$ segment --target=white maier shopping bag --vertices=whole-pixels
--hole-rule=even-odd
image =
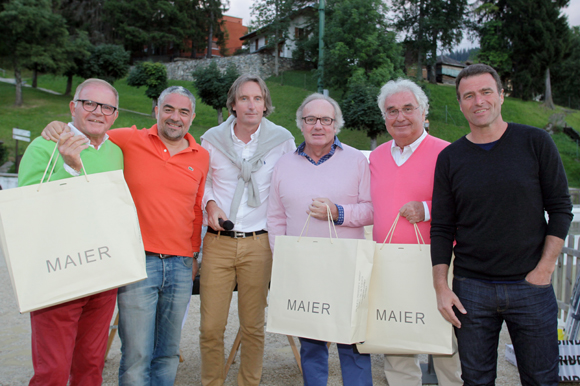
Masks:
[[[397,216],[384,242],[376,245],[373,269],[370,286],[369,303],[369,313],[367,323],[367,333],[364,343],[356,345],[360,353],[407,354],[453,354],[456,349],[453,339],[453,325],[443,318],[438,309],[436,295],[433,285],[430,245],[425,244],[416,223],[414,228],[417,236],[418,244],[390,244],[399,216]]]
[[[363,239],[339,239],[335,232],[328,237],[286,236],[277,236],[273,256],[273,264],[268,309],[267,332],[290,335],[337,343],[350,344],[364,340],[366,331],[368,310],[368,290],[373,262],[374,242]]]
[[[124,179],[122,170],[87,175],[0,191],[0,242],[20,311],[27,312],[40,309],[129,284],[147,278],[144,248],[136,211],[130,192]]]

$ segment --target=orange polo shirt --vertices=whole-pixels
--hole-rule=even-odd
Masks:
[[[107,131],[111,141],[120,147],[124,156],[124,175],[136,206],[145,250],[151,252],[192,257],[194,252],[198,252],[201,244],[201,230],[203,217],[201,204],[209,165],[209,153],[201,147],[188,132],[185,137],[189,143],[189,147],[171,157],[165,145],[158,136],[157,124],[149,129],[136,130],[136,126]]]

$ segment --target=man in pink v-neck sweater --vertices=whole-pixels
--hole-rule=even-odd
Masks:
[[[332,98],[316,93],[307,97],[297,111],[296,122],[304,137],[304,141],[295,152],[283,155],[275,166],[272,178],[268,206],[267,225],[270,244],[273,251],[276,236],[284,235],[299,236],[309,213],[312,218],[307,232],[308,236],[328,236],[329,228],[327,210],[328,206],[339,238],[364,239],[364,227],[373,223],[373,212],[370,200],[370,176],[368,162],[361,152],[340,142],[336,136],[344,123],[339,105]],[[301,337],[301,362],[304,386],[326,386],[328,381],[328,348],[326,342]],[[359,354],[355,345],[337,344],[344,386],[373,386],[370,354]]]
[[[428,111],[428,98],[420,87],[411,81],[400,79],[384,85],[378,98],[378,103],[385,119],[386,127],[393,140],[381,145],[370,154],[371,191],[374,213],[373,239],[377,242],[383,242],[397,215],[401,215],[391,241],[395,243],[411,244],[418,243],[413,224],[417,224],[425,243],[430,244],[430,214],[436,161],[439,154],[449,143],[429,135],[424,129],[425,117]],[[411,386],[420,386],[422,382],[422,374],[417,355],[385,355],[385,374],[390,385]],[[434,356],[434,365],[440,385],[445,386],[463,385],[458,354],[451,356]]]

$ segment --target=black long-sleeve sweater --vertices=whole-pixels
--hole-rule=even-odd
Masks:
[[[484,280],[501,281],[521,280],[533,269],[541,258],[545,237],[551,235],[565,239],[572,219],[572,209],[565,172],[557,149],[551,138],[545,131],[525,125],[509,123],[506,131],[492,149],[487,151],[463,137],[449,146],[440,153],[436,164],[432,209],[431,232],[431,253],[433,265],[450,263],[453,250],[455,254],[454,275]],[[545,219],[544,210],[549,214],[549,223]]]

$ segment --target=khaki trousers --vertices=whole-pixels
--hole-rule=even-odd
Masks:
[[[203,240],[203,258],[200,276],[201,315],[200,334],[201,364],[202,386],[222,386],[225,380],[224,334],[233,290],[238,284],[238,311],[241,330],[241,355],[238,379],[238,385],[243,386],[259,385],[261,379],[264,347],[265,308],[267,304],[267,295],[272,265],[272,257],[267,233],[247,238],[236,238],[208,233]]]
[[[422,374],[418,355],[385,355],[385,373],[389,386],[422,386]],[[433,355],[433,362],[439,385],[444,386],[460,386],[464,384],[461,378],[461,366],[458,352],[450,356],[444,355]]]

